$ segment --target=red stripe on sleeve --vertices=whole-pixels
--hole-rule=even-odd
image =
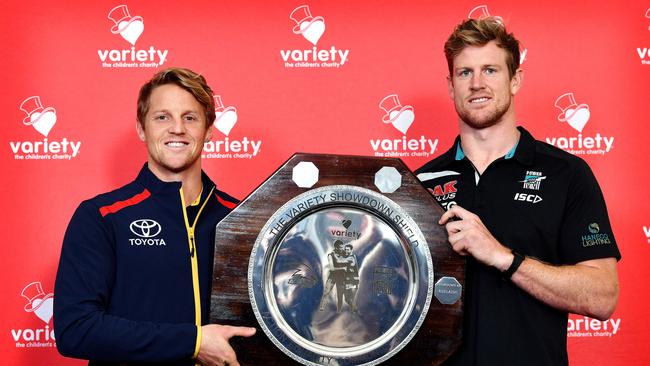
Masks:
[[[232,210],[233,209],[237,206],[237,204],[223,199],[217,194],[215,192],[215,195],[219,203],[220,203],[224,206]]]
[[[150,196],[150,192],[145,188],[142,192],[131,197],[125,200],[116,202],[110,205],[101,207],[100,212],[103,217],[110,213],[115,213],[124,208],[130,206],[137,204],[148,198]]]

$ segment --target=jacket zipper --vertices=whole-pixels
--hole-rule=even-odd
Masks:
[[[188,230],[189,239],[191,244],[190,253],[191,258],[194,258],[196,249],[195,242],[194,229],[193,227],[189,227]]]
[[[214,191],[214,186],[210,191],[206,197],[207,197],[201,206],[191,226],[190,224],[187,215],[185,202],[182,189],[182,186],[179,190],[181,201],[184,220],[187,231],[190,256],[190,260],[192,276],[192,282],[194,298],[195,312],[195,324],[199,329],[201,326],[201,304],[198,273],[198,262],[196,254],[195,235],[195,228],[199,218],[208,201],[209,201],[213,191]],[[197,347],[196,351],[198,351],[198,344]]]

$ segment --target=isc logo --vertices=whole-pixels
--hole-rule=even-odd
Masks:
[[[522,201],[526,202],[535,203],[542,201],[542,198],[538,195],[522,193],[516,193],[514,197],[514,200],[518,201]]]

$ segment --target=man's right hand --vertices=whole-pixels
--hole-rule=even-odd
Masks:
[[[201,327],[202,335],[200,349],[197,357],[197,361],[206,366],[239,366],[236,355],[229,343],[230,338],[236,336],[249,337],[255,334],[256,328],[230,326],[224,325],[210,324]]]

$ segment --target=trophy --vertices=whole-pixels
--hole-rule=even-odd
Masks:
[[[216,226],[215,254],[210,317],[210,323],[257,327],[259,331],[251,338],[231,339],[240,363],[252,365],[298,363],[306,365],[373,365],[383,363],[440,364],[459,346],[462,334],[463,292],[465,277],[465,261],[450,248],[445,229],[437,223],[444,210],[399,159],[315,154],[295,154]]]

